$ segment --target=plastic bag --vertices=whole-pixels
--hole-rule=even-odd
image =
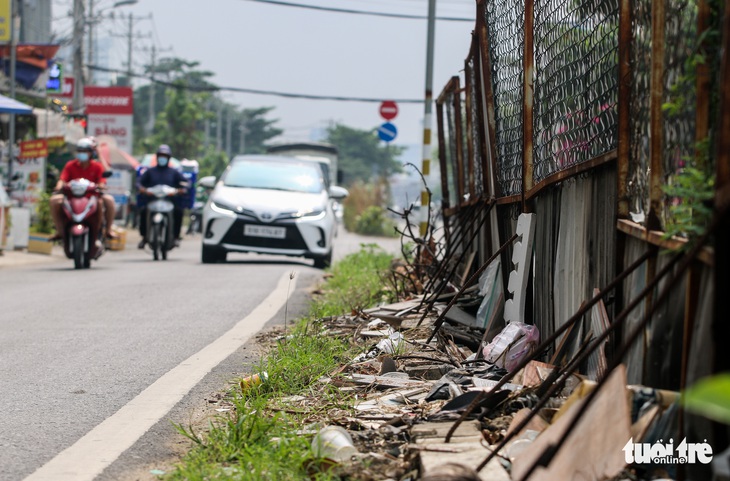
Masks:
[[[512,372],[523,359],[530,354],[539,342],[539,331],[535,326],[517,322],[510,322],[483,350],[484,357],[487,361]]]

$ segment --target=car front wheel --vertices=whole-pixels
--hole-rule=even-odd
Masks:
[[[201,257],[202,263],[206,264],[220,262],[225,262],[227,257],[227,253],[226,251],[214,246],[210,246],[202,245],[202,255]]]
[[[330,266],[332,261],[332,252],[330,249],[330,252],[324,256],[320,257],[315,257],[314,260],[314,267],[320,269],[324,269]]]

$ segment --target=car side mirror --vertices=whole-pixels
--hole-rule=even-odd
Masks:
[[[199,179],[198,184],[199,185],[203,187],[208,189],[212,189],[215,187],[216,181],[216,177],[214,176],[206,176]]]
[[[107,178],[112,177],[113,173],[111,170],[107,170],[103,172],[102,176],[103,178]]]
[[[339,200],[343,200],[349,195],[349,191],[343,187],[337,186],[331,186],[329,189],[329,197],[333,199]]]

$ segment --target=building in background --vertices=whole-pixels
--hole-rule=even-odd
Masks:
[[[19,42],[29,44],[48,44],[52,42],[51,22],[52,22],[52,0],[21,0],[18,4],[18,8],[21,21],[19,36]]]

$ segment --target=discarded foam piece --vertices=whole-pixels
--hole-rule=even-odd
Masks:
[[[630,427],[630,411],[626,396],[626,373],[625,366],[621,365],[613,372],[561,448],[555,455],[547,468],[538,467],[530,477],[530,481],[545,481],[569,479],[609,479],[619,474],[626,464],[624,453],[619,447],[623,446],[631,436]],[[580,399],[572,405],[570,409],[537,437],[526,450],[513,461],[512,474],[513,479],[522,479],[547,448],[555,444],[562,436],[586,399]]]
[[[504,320],[507,322],[524,322],[525,304],[525,299],[532,255],[535,226],[535,214],[521,214],[517,222],[516,233],[520,238],[513,244],[512,253],[512,262],[515,268],[510,272],[508,280],[508,295],[512,296],[505,301],[504,312]]]

